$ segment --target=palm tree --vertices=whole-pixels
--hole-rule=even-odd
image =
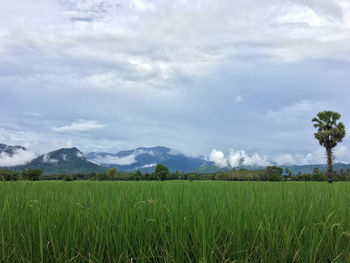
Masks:
[[[325,111],[317,113],[317,117],[312,119],[313,125],[318,130],[314,135],[317,140],[319,141],[320,145],[326,147],[327,160],[328,170],[327,168],[328,182],[332,184],[332,174],[333,176],[332,167],[332,163],[334,158],[333,153],[333,149],[338,143],[342,141],[346,134],[344,125],[342,122],[336,123],[341,118],[341,114],[331,111]]]

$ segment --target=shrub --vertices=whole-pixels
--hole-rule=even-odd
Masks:
[[[64,181],[74,181],[74,178],[70,175],[68,175],[64,177]]]

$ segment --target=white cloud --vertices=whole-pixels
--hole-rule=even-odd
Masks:
[[[285,153],[287,154],[280,154],[274,158],[274,160],[278,165],[282,165],[295,164],[296,162],[294,156],[291,154]]]
[[[54,158],[52,158],[50,157],[50,153],[46,153],[48,154],[43,155],[43,162],[48,163],[58,163],[58,160]]]
[[[230,148],[228,157],[228,161],[231,167],[236,167],[241,165],[246,166],[252,166],[256,167],[261,166],[266,166],[270,165],[270,162],[268,161],[266,156],[261,156],[257,153],[254,153],[250,155],[246,153],[246,152],[242,150],[236,151]]]
[[[296,154],[284,153],[280,154],[271,159],[279,165],[290,165],[288,164],[297,165],[302,165],[321,164],[325,164],[326,162],[326,155],[325,150],[323,147],[319,147],[314,150],[314,151],[306,153],[294,153]],[[350,160],[349,158],[347,158],[346,159],[348,150],[346,146],[342,146],[334,149],[334,151],[336,159],[347,162]]]
[[[258,167],[261,166],[267,166],[271,164],[268,160],[266,156],[261,156],[257,153],[254,153],[250,155],[245,152],[246,151],[240,150],[236,151],[232,149],[230,149],[228,154],[227,156],[221,151],[214,149],[212,151],[209,156],[209,160],[215,163],[217,166],[222,167],[227,167],[248,166]]]
[[[281,5],[278,9],[279,15],[277,15],[276,22],[283,24],[294,24],[303,23],[307,26],[325,26],[331,24],[332,22],[329,17],[320,15],[316,13],[313,9],[309,7],[304,5],[288,3],[287,5]]]
[[[34,112],[25,112],[25,114],[33,117],[42,118],[43,116],[44,115]]]
[[[154,167],[158,164],[154,163],[150,163],[152,164],[147,164],[140,167],[138,168],[149,168]]]
[[[91,160],[93,161],[100,164],[110,164],[125,165],[129,165],[137,162],[136,157],[141,154],[145,153],[155,156],[155,154],[153,151],[135,150],[130,154],[126,156],[122,157],[117,157],[119,156],[109,154],[104,156],[98,155],[94,158]],[[175,154],[176,150],[169,154]]]
[[[228,162],[226,158],[225,159],[225,154],[221,151],[214,149],[213,149],[209,156],[209,161],[211,161],[215,163],[218,167],[226,167],[228,166]]]
[[[62,154],[62,160],[65,161],[67,160],[67,154]]]
[[[287,153],[282,153],[270,158],[264,155],[263,156],[257,153],[249,154],[242,150],[237,151],[230,149],[228,154],[226,155],[221,151],[213,149],[209,156],[209,160],[213,162],[220,167],[231,167],[244,166],[263,167],[275,164],[280,165],[303,165],[320,164],[324,164],[326,160],[325,150],[321,147],[320,147],[315,150],[311,152],[302,154],[300,153],[293,154]],[[334,151],[335,162],[341,162],[350,163],[349,151],[348,147],[343,145],[335,148]]]
[[[106,127],[106,125],[105,124],[101,124],[93,120],[84,120],[80,119],[71,124],[66,126],[52,128],[53,131],[58,132],[84,132],[94,130],[102,129]]]
[[[13,155],[6,154],[5,152],[0,153],[0,167],[10,167],[19,165],[23,165],[29,162],[38,156],[32,152],[27,150],[18,149]]]
[[[77,157],[81,159],[84,159],[84,154],[80,152],[77,152]]]
[[[138,155],[134,154],[129,155],[124,157],[119,157],[112,155],[108,155],[101,157],[103,156],[99,156],[89,161],[92,161],[99,164],[108,164],[125,165],[129,165],[137,162],[135,158]]]

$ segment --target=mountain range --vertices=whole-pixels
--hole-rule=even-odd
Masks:
[[[82,152],[76,148],[64,148],[42,155],[36,158],[27,164],[23,166],[18,168],[22,170],[28,168],[43,169],[45,174],[55,174],[78,173],[83,173],[98,172],[105,171],[104,168],[92,162],[88,161]]]
[[[114,153],[97,152],[93,152],[86,154],[87,159],[104,167],[117,167],[119,171],[127,171],[127,172],[139,170],[144,171],[153,171],[155,167],[158,163],[161,163],[168,167],[170,171],[174,172],[177,170],[179,171],[190,172],[200,167],[211,165],[215,163],[206,160],[204,156],[196,157],[190,157],[163,146],[158,146],[156,147],[141,147],[131,150]]]
[[[1,167],[7,169],[11,169],[20,171],[24,169],[43,169],[45,174],[55,174],[78,173],[85,173],[105,171],[105,168],[98,165],[87,160],[83,153],[76,148],[63,148],[37,157],[30,161],[25,164],[21,165],[6,167]],[[26,151],[26,148],[19,146],[11,146],[0,144],[0,156],[14,156],[21,151],[21,152]]]
[[[8,167],[5,166],[1,168],[20,170],[31,168],[36,169],[43,169],[45,174],[83,173],[98,172],[105,171],[111,167],[116,167],[119,171],[132,172],[139,170],[143,172],[153,172],[157,164],[161,163],[167,166],[171,172],[179,171],[190,172],[200,167],[214,164],[208,161],[203,157],[189,157],[166,147],[158,146],[156,147],[141,147],[136,149],[114,153],[98,152],[91,152],[84,155],[81,151],[76,148],[63,148],[37,157],[26,164]],[[19,150],[26,151],[25,147],[17,146],[11,146],[0,144],[0,155],[14,156]]]
[[[315,168],[319,168],[318,169],[323,172],[326,172],[327,168],[326,164],[303,165],[275,165],[278,166],[282,168],[283,169],[283,173],[286,174],[285,170],[288,169],[292,172],[293,175],[297,175],[298,173],[307,174],[312,174]],[[231,171],[233,168],[229,167],[221,167],[214,165],[208,165],[210,166],[206,166],[195,169],[194,172],[201,174],[206,173],[211,173],[224,172]],[[340,171],[341,169],[345,171],[350,168],[350,164],[340,163],[337,163],[333,164],[333,170],[336,171]],[[257,166],[239,166],[234,168],[236,170],[244,169],[253,170],[265,170],[266,168],[267,167]]]
[[[232,169],[228,167],[217,167],[214,163],[207,160],[203,156],[195,157],[190,157],[166,147],[160,146],[155,147],[141,147],[134,149],[115,153],[101,152],[90,152],[84,155],[78,148],[64,148],[41,155],[21,165],[11,166],[3,166],[2,169],[13,169],[18,171],[29,168],[38,169],[43,169],[45,174],[87,173],[94,172],[102,172],[111,167],[116,167],[119,171],[132,172],[139,170],[143,172],[153,172],[157,163],[161,163],[167,166],[171,172],[177,171],[182,172],[213,173],[223,171],[228,171]],[[295,175],[300,172],[304,174],[312,173],[314,168],[318,168],[322,171],[326,171],[327,167],[325,164],[316,164],[314,165],[289,165],[281,166],[284,170],[287,168]],[[0,159],[5,157],[10,158],[15,157],[18,153],[22,153],[27,151],[26,147],[0,144]],[[350,169],[350,164],[336,163],[333,170],[345,170]],[[235,169],[265,169],[265,167],[242,167],[235,167]]]

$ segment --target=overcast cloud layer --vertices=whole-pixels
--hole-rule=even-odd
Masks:
[[[95,0],[0,0],[0,133],[0,142],[8,144],[20,144],[39,154],[62,147],[76,146],[83,151],[114,151],[142,146],[164,145],[192,155],[203,154],[222,162],[233,162],[242,155],[250,156],[252,162],[315,163],[324,161],[322,149],[313,137],[312,117],[319,111],[329,109],[339,111],[346,126],[350,130],[350,109],[348,102],[350,95],[350,2],[346,0],[296,0],[292,1],[272,0],[196,0],[192,1],[138,0],[129,1]],[[350,162],[350,140],[346,138],[337,151],[337,161]]]

